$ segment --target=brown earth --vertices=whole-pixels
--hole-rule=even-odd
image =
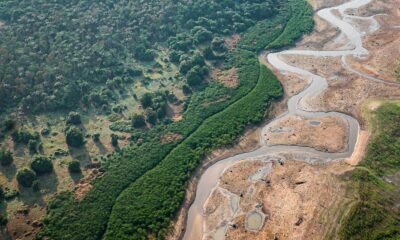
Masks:
[[[372,98],[387,99],[400,99],[400,86],[374,81],[351,72],[343,68],[340,58],[284,56],[293,65],[302,67],[327,78],[329,86],[321,95],[301,102],[306,110],[339,111],[352,115],[360,121],[361,128],[353,154],[347,159],[338,160],[328,163],[315,165],[290,159],[281,164],[277,161],[273,161],[271,172],[255,182],[249,177],[268,162],[251,159],[241,161],[227,169],[225,171],[205,206],[205,240],[214,237],[224,237],[230,239],[325,239],[336,235],[341,218],[345,214],[350,203],[346,191],[347,187],[341,179],[344,174],[349,171],[362,160],[371,132],[363,114],[362,105]],[[356,12],[357,15],[368,16],[379,13],[387,13],[389,16],[377,16],[381,29],[372,34],[368,32],[364,39],[364,46],[371,52],[367,60],[350,57],[346,60],[350,66],[361,72],[387,80],[394,80],[394,67],[400,57],[399,41],[400,37],[398,29],[392,28],[399,25],[400,7],[399,0],[375,1]],[[327,137],[337,137],[333,145],[327,144],[332,149],[340,149],[345,134],[337,133],[332,129],[343,129],[343,125],[328,119],[333,134],[318,134],[312,131],[312,127],[301,122],[308,119],[287,120],[285,127],[301,129],[299,136],[294,141],[286,133],[286,138],[281,136],[269,140],[278,143],[299,144],[295,142],[308,142],[311,146]],[[345,42],[344,38],[325,22],[316,17],[316,31],[299,42],[297,46],[303,49],[335,49]],[[257,206],[265,216],[265,221],[261,230],[253,231],[246,227],[246,220],[250,212],[257,210]],[[299,83],[295,89],[304,88],[309,80],[305,78],[302,85],[298,77],[277,73],[284,86],[286,97],[295,92],[290,90],[292,82],[290,78],[296,77]],[[345,1],[329,1],[311,0],[315,9],[337,4]],[[239,208],[235,211],[231,210],[233,196],[240,196]],[[284,112],[286,102],[275,105],[275,113]],[[357,23],[359,29],[367,31],[368,27],[361,21]],[[379,106],[375,101],[368,105],[371,109]],[[221,227],[228,225],[226,233]]]
[[[197,169],[194,174],[189,181],[186,189],[185,198],[182,206],[178,213],[176,218],[172,225],[169,233],[166,237],[165,240],[180,239],[183,235],[185,229],[187,213],[191,204],[194,200],[198,182],[202,174],[207,168],[219,160],[223,159],[245,152],[249,152],[254,150],[259,147],[259,143],[260,129],[256,127],[248,128],[243,135],[233,147],[228,147],[215,150],[204,159],[201,165]]]
[[[160,138],[160,142],[163,144],[172,142],[182,139],[182,135],[175,133],[169,133],[162,135]]]
[[[280,165],[277,161],[267,162],[260,160],[247,160],[238,163],[227,169],[221,178],[219,187],[214,190],[205,207],[206,229],[205,239],[212,239],[215,228],[228,221],[228,226],[225,239],[322,239],[331,229],[325,228],[338,221],[339,213],[332,211],[332,207],[339,207],[343,205],[342,199],[346,193],[346,187],[339,177],[350,168],[341,162],[333,162],[328,164],[312,165],[302,162],[289,160]],[[245,221],[247,215],[258,207],[265,215],[265,221],[260,231],[252,231],[246,228]],[[240,197],[240,202],[236,214],[232,214],[228,196],[220,193],[225,191]],[[268,165],[271,166],[271,171],[255,182],[251,177],[259,169]]]
[[[237,42],[241,39],[239,38],[241,38],[239,34],[234,34],[230,37],[225,39],[225,43],[231,51],[232,50],[236,47]]]
[[[266,132],[262,133],[267,137],[267,145],[274,145],[285,144],[312,147],[320,151],[333,152],[339,152],[345,150],[347,145],[348,137],[347,135],[348,125],[342,118],[331,116],[317,117],[309,119],[298,116],[291,116],[281,119],[269,127]]]
[[[226,86],[227,87],[233,88],[239,85],[239,77],[237,73],[237,69],[236,68],[232,68],[224,71],[217,68],[216,68],[212,70],[212,78],[220,82]]]

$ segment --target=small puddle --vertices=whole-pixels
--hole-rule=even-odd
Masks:
[[[249,177],[251,181],[257,181],[261,180],[261,179],[272,171],[272,163],[269,163],[265,166],[260,168],[254,173]]]
[[[319,121],[310,121],[309,124],[314,126],[318,126],[322,123]]]
[[[252,211],[254,212],[249,213],[246,218],[246,229],[253,231],[260,231],[264,223],[264,215],[256,211]]]

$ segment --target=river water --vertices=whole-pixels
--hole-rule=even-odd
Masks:
[[[308,118],[322,116],[338,116],[347,121],[349,134],[347,147],[343,152],[335,153],[321,152],[309,147],[281,145],[275,146],[266,146],[265,134],[261,134],[260,141],[261,147],[254,151],[237,155],[220,161],[209,167],[203,174],[200,179],[197,187],[195,199],[188,212],[186,227],[186,231],[183,237],[184,240],[198,240],[202,239],[204,222],[203,215],[203,208],[206,201],[217,184],[224,170],[231,166],[239,160],[254,158],[282,153],[291,153],[299,156],[303,156],[301,160],[306,161],[311,163],[322,159],[326,162],[336,159],[350,157],[353,152],[357,140],[359,129],[359,124],[357,120],[350,116],[339,112],[317,112],[303,110],[301,102],[306,97],[310,97],[317,96],[325,90],[328,85],[326,79],[303,69],[290,65],[282,60],[279,56],[286,55],[295,55],[329,57],[342,57],[342,63],[344,67],[356,73],[375,81],[388,82],[385,80],[366,75],[350,68],[346,62],[346,56],[350,55],[362,58],[368,56],[368,51],[363,47],[362,40],[363,33],[359,32],[351,23],[349,19],[353,18],[370,20],[374,30],[378,29],[379,25],[373,17],[358,17],[345,14],[348,9],[356,9],[369,3],[372,0],[353,0],[337,6],[323,9],[317,12],[318,16],[324,19],[332,25],[336,27],[347,37],[349,49],[343,50],[315,51],[317,50],[287,50],[273,53],[269,53],[266,57],[269,63],[276,69],[284,73],[291,72],[312,80],[311,84],[300,93],[291,97],[288,101],[288,110],[283,114],[277,117],[269,123],[263,126],[262,133],[272,124],[281,118],[293,115],[302,116]],[[224,230],[218,236],[216,240],[220,240],[224,239]],[[343,18],[333,13],[338,11]]]

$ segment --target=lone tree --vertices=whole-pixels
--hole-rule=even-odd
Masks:
[[[16,177],[19,184],[24,187],[31,187],[33,183],[36,179],[36,175],[35,172],[27,168],[25,168],[20,170],[19,170]]]
[[[92,136],[93,141],[95,142],[99,142],[100,140],[100,133],[94,133]]]
[[[115,134],[111,134],[111,143],[113,147],[118,147],[118,136]]]
[[[145,119],[143,115],[135,114],[134,116],[133,114],[132,121],[132,126],[135,128],[140,128],[144,126],[145,126]]]
[[[30,153],[35,154],[33,153],[37,153],[38,144],[37,140],[31,139],[28,142],[28,146]]]
[[[69,124],[78,125],[82,123],[81,119],[81,115],[80,117],[79,113],[75,112],[70,112],[67,119],[66,123]]]
[[[150,93],[145,93],[140,100],[142,107],[145,108],[151,107],[153,103],[152,96]]]
[[[146,115],[147,121],[153,125],[155,125],[156,124],[158,119],[157,114],[155,111],[151,110],[152,111],[147,111]]]
[[[0,164],[3,166],[7,166],[11,164],[13,160],[13,156],[11,152],[11,151],[4,149],[6,148],[1,148],[0,151]]]
[[[76,127],[72,127],[68,127],[68,128],[66,132],[66,141],[69,146],[78,148],[84,145],[84,139],[82,134],[80,130]]]
[[[80,165],[79,161],[75,160],[74,160],[68,163],[68,169],[70,173],[79,173],[81,172]]]
[[[39,155],[40,156],[35,156],[33,162],[32,160],[30,167],[31,165],[32,170],[34,170],[37,175],[42,175],[47,173],[51,173],[53,170],[53,165],[51,161],[48,157]]]

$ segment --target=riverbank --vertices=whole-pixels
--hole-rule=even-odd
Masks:
[[[336,49],[330,52],[306,51],[297,51],[286,50],[284,55],[268,59],[272,66],[278,66],[280,80],[296,77],[292,73],[298,73],[305,80],[314,79],[313,83],[326,84],[321,87],[311,87],[314,91],[306,90],[308,94],[302,94],[288,103],[290,111],[303,114],[310,114],[310,111],[322,111],[330,113],[336,111],[354,116],[361,123],[356,134],[349,132],[347,154],[336,158],[336,154],[304,157],[309,150],[305,148],[292,156],[286,156],[279,153],[272,155],[267,150],[250,153],[224,160],[227,164],[218,163],[211,167],[202,177],[197,191],[206,194],[211,190],[211,196],[203,196],[190,208],[196,208],[196,214],[191,216],[199,223],[203,217],[203,234],[190,234],[193,240],[202,235],[206,239],[302,239],[306,238],[323,239],[327,236],[337,236],[343,215],[347,214],[350,201],[344,201],[348,195],[346,183],[341,177],[359,163],[364,153],[370,134],[362,113],[361,104],[371,97],[399,97],[399,85],[387,84],[374,76],[364,77],[369,73],[359,74],[351,70],[342,59],[346,56],[355,55],[359,58],[366,54],[364,33],[358,32],[364,29],[354,27],[344,19],[353,17],[347,14],[354,8],[367,6],[370,1],[353,1],[338,8],[334,15],[328,16],[328,9],[323,12],[331,24],[337,17],[339,28],[345,29],[340,35],[325,24],[323,19],[318,21],[325,26],[328,39],[323,49]],[[313,49],[314,45],[309,40],[322,39],[323,35],[318,38],[308,36],[297,44],[297,49]],[[307,144],[316,149],[323,138],[338,137],[333,130],[331,134],[315,134],[315,144]],[[278,142],[282,145],[304,143],[304,137],[299,137],[297,141],[283,140],[289,136],[281,136]],[[280,127],[277,120],[266,127],[269,127],[276,123],[275,133],[287,134],[286,128],[290,128],[292,124]],[[336,138],[329,145],[333,153],[341,150]],[[354,16],[365,25],[372,24],[376,26],[372,17],[361,19]],[[337,115],[348,120],[355,119],[342,114]],[[255,180],[251,177],[261,173],[261,177]],[[267,143],[271,134],[271,130],[265,137]],[[286,152],[295,151],[291,147],[287,147]],[[345,38],[348,33],[353,33],[350,38]],[[280,60],[290,61],[290,66]],[[256,228],[248,222],[256,223]],[[372,35],[376,29],[367,33]],[[354,125],[347,129],[354,130]],[[265,159],[269,154],[271,158]],[[315,35],[321,34],[314,31]],[[319,18],[322,14],[315,17]]]

